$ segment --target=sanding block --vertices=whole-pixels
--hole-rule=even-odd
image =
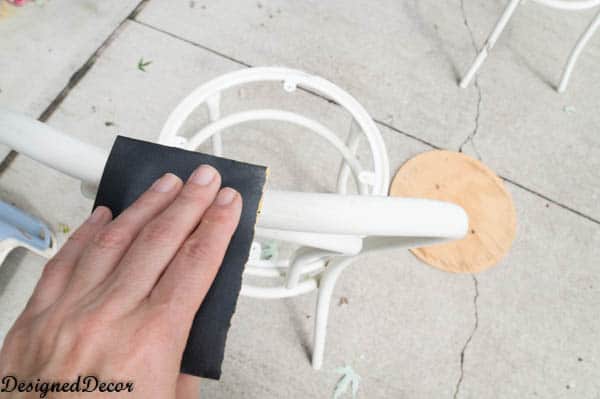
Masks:
[[[256,220],[268,168],[201,153],[118,136],[113,145],[102,176],[93,208],[103,205],[109,207],[115,217],[136,200],[157,179],[167,172],[173,173],[185,181],[200,164],[212,165],[221,174],[222,186],[232,187],[242,195],[243,207],[239,224],[232,238],[219,271],[194,320],[183,356],[181,372],[201,377],[216,379],[220,378],[226,339],[241,287],[243,270],[248,258],[253,239]]]

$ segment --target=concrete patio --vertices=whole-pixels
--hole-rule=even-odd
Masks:
[[[505,1],[306,1],[128,0],[85,1],[49,0],[14,9],[0,17],[0,105],[24,112],[76,137],[109,149],[116,133],[153,141],[173,107],[196,86],[223,73],[250,66],[285,65],[325,77],[353,94],[370,112],[384,135],[394,173],[406,159],[433,148],[460,150],[483,161],[501,176],[513,197],[518,215],[518,232],[512,250],[497,267],[473,276],[448,274],[421,264],[408,250],[365,256],[341,276],[331,311],[323,371],[312,370],[306,353],[310,350],[315,294],[280,302],[240,298],[229,337],[222,381],[203,383],[202,398],[329,398],[339,377],[333,370],[348,363],[362,376],[358,398],[600,398],[600,67],[600,34],[593,37],[578,62],[566,93],[558,94],[554,89],[572,46],[596,11],[564,13],[529,2],[522,5],[477,77],[476,83],[463,91],[456,84],[503,9]],[[275,123],[253,123],[224,135],[225,155],[270,166],[270,188],[329,192],[336,185],[333,170],[339,163],[303,130]],[[0,173],[0,197],[46,220],[55,230],[60,223],[75,227],[88,215],[93,202],[81,196],[78,182],[21,155],[9,155]],[[40,275],[44,260],[24,251],[14,251],[0,268],[0,341],[22,309]],[[255,90],[230,92],[223,105],[228,111],[243,104],[289,104],[346,136],[350,119],[337,106],[304,91],[289,95],[271,86],[257,86]],[[152,62],[143,73],[137,66],[141,58]],[[341,296],[349,303],[338,305]]]

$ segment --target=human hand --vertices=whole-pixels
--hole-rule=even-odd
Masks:
[[[194,316],[212,283],[240,218],[243,198],[232,188],[220,189],[221,179],[215,168],[204,165],[196,170],[185,185],[173,174],[165,174],[133,204],[113,220],[109,208],[98,207],[48,263],[26,307],[6,336],[0,354],[0,388],[6,388],[5,383],[23,382],[32,384],[32,392],[19,393],[17,387],[10,393],[0,393],[0,399],[5,397],[113,397],[121,395],[132,398],[189,398],[198,396],[199,378],[179,373],[182,355]],[[89,393],[51,393],[41,396],[42,382],[74,383],[78,377],[93,376],[97,378],[96,391]],[[120,394],[100,392],[99,381],[113,383],[122,382],[124,387]],[[86,386],[81,379],[80,387]]]

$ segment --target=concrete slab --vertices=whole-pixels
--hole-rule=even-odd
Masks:
[[[479,296],[477,302],[478,327],[465,353],[464,376],[458,397],[465,398],[588,398],[596,398],[600,391],[600,347],[596,344],[600,329],[600,321],[596,316],[600,300],[600,277],[598,273],[598,259],[600,255],[600,230],[597,225],[551,204],[547,204],[524,192],[509,185],[517,206],[519,222],[517,239],[512,250],[501,266],[478,275]]]
[[[570,13],[553,10],[528,1],[519,10],[481,71],[479,82],[480,88],[458,89],[456,79],[467,67],[475,54],[474,45],[480,47],[505,6],[505,2],[448,2],[426,1],[417,4],[401,2],[292,2],[273,0],[243,3],[202,1],[172,3],[165,0],[155,0],[138,16],[138,20],[247,64],[260,65],[282,64],[307,70],[334,80],[361,99],[375,118],[405,132],[443,148],[457,149],[464,143],[465,152],[478,156],[501,175],[595,219],[600,221],[600,176],[597,172],[600,155],[599,129],[600,115],[597,110],[600,70],[594,66],[600,49],[600,34],[591,40],[576,68],[568,91],[561,96],[553,90],[571,48],[593,15],[593,11]],[[575,107],[576,113],[565,112],[565,107]]]
[[[359,1],[289,2],[276,0],[238,3],[201,1],[173,3],[166,1],[152,1],[139,16],[138,20],[200,44],[213,50],[254,66],[281,65],[302,69],[335,81],[359,98],[375,118],[443,147],[456,148],[470,130],[475,109],[475,93],[462,91],[455,85],[458,74],[457,59],[470,57],[472,53],[468,32],[463,28],[460,8],[455,3],[441,2],[424,2],[420,3],[385,1],[376,3]]]
[[[3,39],[0,43],[0,106],[8,107],[35,117],[39,116],[67,84],[72,76],[138,4],[140,0],[111,0],[99,2],[88,0],[73,2],[66,0],[53,0],[41,2],[31,2],[25,6],[18,8],[3,4],[4,15],[0,18],[0,35]]]

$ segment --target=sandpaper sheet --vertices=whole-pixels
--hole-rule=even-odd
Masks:
[[[226,339],[241,287],[243,270],[248,258],[253,237],[257,214],[266,178],[266,167],[249,164],[210,155],[118,136],[109,155],[98,190],[94,207],[102,205],[111,209],[115,217],[137,199],[154,181],[167,172],[171,172],[185,181],[200,164],[208,164],[214,167],[221,173],[222,185],[234,188],[243,196],[243,208],[239,225],[233,236],[220,269],[194,320],[183,356],[181,372],[197,376],[214,379],[220,379]]]

